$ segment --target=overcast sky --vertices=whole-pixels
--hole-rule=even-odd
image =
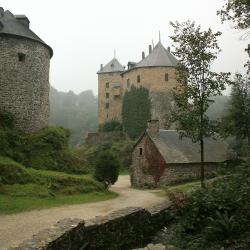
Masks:
[[[169,24],[170,21],[185,21],[189,19],[194,21],[205,29],[210,27],[215,31],[219,30],[223,32],[219,42],[222,51],[213,66],[215,71],[244,72],[243,66],[247,59],[247,54],[244,50],[249,42],[240,40],[242,33],[232,28],[230,23],[221,24],[220,20],[216,13],[223,5],[224,0],[211,0],[207,1],[201,0],[176,0],[172,1],[164,0],[104,0],[92,0],[88,1],[82,0],[45,0],[41,1],[27,0],[1,0],[2,7],[9,10],[14,14],[24,14],[30,19],[30,28],[55,51],[51,60],[50,77],[51,85],[62,91],[72,90],[77,93],[90,89],[97,95],[97,77],[96,73],[99,69],[101,63],[105,64],[113,58],[115,48],[117,58],[124,66],[129,61],[140,61],[143,49],[148,55],[148,46],[153,40],[155,45],[158,41],[158,31],[161,30],[161,39],[164,46],[172,46],[169,37],[173,31]]]

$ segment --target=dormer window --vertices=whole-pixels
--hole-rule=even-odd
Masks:
[[[114,66],[113,62],[111,65],[111,68],[115,67]]]
[[[26,55],[23,53],[18,53],[18,58],[19,62],[24,62],[25,60]]]

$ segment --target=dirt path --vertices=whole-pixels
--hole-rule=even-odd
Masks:
[[[32,235],[43,229],[47,228],[55,224],[59,220],[66,218],[77,218],[88,219],[100,215],[104,215],[113,211],[130,206],[149,207],[154,204],[164,201],[164,198],[156,196],[156,195],[148,191],[134,189],[130,188],[129,176],[120,176],[118,182],[110,189],[120,194],[117,198],[106,201],[76,205],[70,205],[46,209],[29,211],[12,215],[6,215],[0,216],[0,250],[4,250],[8,247],[16,245],[24,240],[32,237]]]

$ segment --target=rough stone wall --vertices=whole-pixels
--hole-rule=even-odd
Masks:
[[[146,68],[136,68],[131,70],[127,72],[122,75],[119,73],[107,73],[98,75],[98,94],[99,102],[98,107],[99,113],[98,118],[99,124],[115,119],[121,121],[122,100],[125,93],[133,85],[137,87],[143,86],[149,90],[152,103],[152,118],[160,118],[160,122],[161,128],[169,128],[169,111],[173,108],[172,97],[170,93],[173,89],[178,83],[176,79],[176,69],[172,67],[148,67]],[[117,82],[121,83],[121,88],[119,89],[112,88],[112,84]],[[107,102],[111,103],[109,109],[104,108]],[[114,99],[114,95],[120,94],[121,98],[119,99]],[[165,76],[166,72],[168,75],[168,81],[165,80]],[[137,78],[138,74],[140,77],[140,83],[137,82]],[[106,88],[106,82],[109,82],[109,89]],[[109,99],[106,98],[106,93],[109,93]],[[129,79],[129,85],[127,84]]]
[[[167,221],[166,214],[170,207],[166,202],[153,207],[148,210],[141,208],[128,208],[117,211],[105,216],[100,216],[90,220],[84,221],[77,219],[66,219],[57,223],[54,227],[41,231],[30,240],[24,242],[17,247],[10,249],[27,250],[77,250],[81,249],[96,250],[115,250],[122,249],[124,250],[145,245],[145,242],[150,235],[163,227]]]
[[[122,100],[123,94],[123,90],[122,81],[120,73],[104,73],[98,75],[98,121],[99,125],[104,123],[108,121],[114,120],[121,121]],[[121,86],[117,88],[114,87],[114,84],[117,84],[118,82]],[[105,108],[107,103],[109,104],[109,108]],[[106,84],[107,82],[109,86],[107,89]],[[106,94],[110,95],[107,99]]]
[[[87,144],[94,145],[98,145],[110,142],[122,140],[126,139],[126,135],[122,132],[116,131],[112,132],[98,132],[88,133],[87,137],[85,139],[85,143]]]
[[[131,178],[131,186],[138,188],[151,188],[155,187],[155,181],[154,176],[156,175],[155,170],[159,171],[159,180],[157,184],[161,186],[172,184],[179,183],[192,180],[196,180],[200,178],[200,163],[178,164],[170,164],[166,163],[163,167],[155,168],[153,161],[155,160],[157,165],[160,165],[162,157],[158,151],[157,151],[155,146],[146,134],[142,139],[137,145],[132,153]],[[219,165],[215,163],[205,163],[205,176],[208,178],[214,176],[216,172],[219,168]],[[150,162],[149,161],[146,156],[146,146],[150,151],[154,152]],[[140,153],[140,147],[142,150],[142,156]]]
[[[27,132],[31,132],[36,131],[48,125],[49,109],[49,74],[50,54],[48,48],[37,42],[27,39],[4,36],[0,36],[0,111],[5,111],[10,112],[14,115],[16,123],[16,127]],[[19,61],[19,52],[25,55],[24,61]]]

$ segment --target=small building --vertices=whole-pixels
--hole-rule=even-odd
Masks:
[[[148,128],[141,136],[135,144],[132,154],[131,179],[131,185],[134,187],[154,187],[157,185],[167,185],[197,179],[200,177],[200,143],[193,143],[191,139],[186,137],[180,138],[179,133],[175,130],[165,130],[159,129],[159,120],[151,120],[148,124]],[[212,177],[221,165],[230,159],[230,151],[226,142],[219,138],[207,138],[204,140],[205,158],[205,177]]]

